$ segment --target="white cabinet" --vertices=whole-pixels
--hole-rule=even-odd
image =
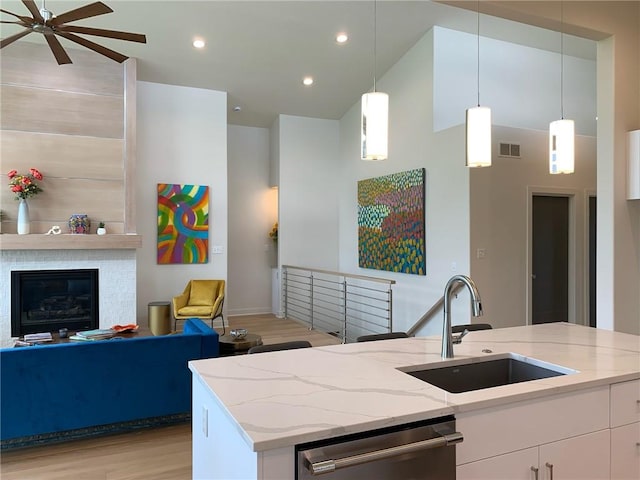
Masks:
[[[640,478],[640,380],[618,383],[611,386],[611,480],[636,480]]]
[[[599,480],[608,479],[610,474],[610,429],[542,445],[539,449],[539,480],[545,480]]]
[[[198,375],[192,375],[192,480],[245,480],[249,479],[262,480],[295,480],[294,464],[295,460],[294,447],[287,447],[259,452],[255,452],[251,449],[235,424],[230,418],[228,413],[217,401]]]
[[[635,480],[640,479],[640,422],[636,422],[631,424],[615,428],[611,430],[611,480]]]
[[[551,468],[556,480],[570,479],[581,480],[594,479],[601,480],[609,478],[610,462],[609,397],[609,387],[605,386],[574,393],[554,396],[471,412],[457,416],[456,428],[464,435],[464,442],[457,446],[457,478],[461,480],[501,479],[518,480],[550,480]]]
[[[548,480],[552,478],[558,480],[602,480],[608,478],[610,465],[609,454],[609,447],[610,441],[609,430],[602,431],[576,437],[494,457],[458,466],[457,471],[457,480]]]
[[[531,469],[534,465],[536,469],[539,463],[538,452],[538,447],[530,448],[460,465],[456,468],[456,480],[531,480],[535,478]]]

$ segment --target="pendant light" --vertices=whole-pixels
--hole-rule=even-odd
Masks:
[[[388,94],[376,91],[376,70],[377,66],[376,62],[377,50],[376,40],[377,20],[377,5],[374,0],[374,44],[373,55],[374,59],[373,80],[373,92],[366,93],[362,95],[361,104],[361,159],[370,161],[385,160],[388,158]]]
[[[561,119],[551,122],[549,128],[549,170],[550,174],[569,174],[574,173],[575,143],[575,128],[574,121],[569,119],[564,119],[564,106],[563,102],[564,78],[563,45],[563,2],[560,2],[561,14],[561,20],[560,43],[561,48],[560,57],[561,62],[560,77]]]
[[[480,23],[479,2],[478,0],[477,16],[477,107],[473,107],[466,110],[466,166],[471,167],[482,167],[491,166],[491,111],[489,107],[484,107],[480,106],[480,37],[479,33]]]

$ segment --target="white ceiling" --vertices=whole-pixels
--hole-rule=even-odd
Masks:
[[[269,127],[279,113],[333,119],[339,119],[372,86],[374,65],[374,2],[370,0],[335,1],[174,1],[142,0],[136,1],[104,0],[115,12],[73,23],[79,25],[141,33],[147,35],[147,45],[92,37],[88,38],[126,55],[138,58],[138,80],[218,90],[228,92],[228,119],[230,124]],[[387,70],[434,25],[477,33],[477,16],[476,12],[423,0],[414,1],[380,0],[375,3],[377,11],[376,46],[376,74],[378,78]],[[483,15],[480,21],[480,33],[485,36],[557,51],[560,44],[558,33]],[[595,59],[595,43],[565,35],[564,53]],[[91,2],[46,0],[46,7],[56,15]],[[26,7],[17,0],[3,0],[2,9],[29,17]],[[336,45],[335,34],[342,31],[351,37],[346,45]],[[195,37],[202,37],[208,43],[203,50],[195,50],[191,44]],[[16,32],[22,27],[2,25],[2,39]],[[302,77],[312,75],[316,80],[312,87],[302,86]],[[74,43],[61,39],[63,45],[73,60]],[[18,41],[43,41],[40,35],[33,33]],[[14,20],[11,16],[3,14],[2,20]],[[232,111],[235,106],[242,108],[240,112]],[[43,0],[36,0],[39,7]]]

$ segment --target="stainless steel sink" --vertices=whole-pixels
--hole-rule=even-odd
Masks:
[[[511,384],[536,380],[575,373],[575,370],[512,353],[486,357],[460,360],[410,367],[405,367],[398,369],[419,379],[451,393],[460,393]]]

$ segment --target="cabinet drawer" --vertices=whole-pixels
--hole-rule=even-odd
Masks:
[[[635,423],[615,428],[611,430],[611,480],[636,480],[640,478],[640,422]]]
[[[458,465],[563,439],[609,428],[609,386],[604,386],[591,389],[515,403],[456,415],[457,429],[464,435],[464,441],[455,448]]]
[[[640,380],[630,381],[611,385],[611,397],[610,401],[611,407],[611,428],[640,421]]]

